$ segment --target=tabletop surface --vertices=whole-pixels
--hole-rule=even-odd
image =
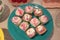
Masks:
[[[50,39],[48,40],[60,40],[60,28],[56,26],[55,22],[56,16],[59,12],[60,14],[60,9],[56,9],[58,8],[54,9],[47,9],[51,14],[53,19],[54,25],[54,30],[52,35]],[[10,9],[10,13],[16,8],[12,6],[8,1],[9,0],[2,0],[3,3],[7,5]],[[4,29],[9,29],[7,27],[8,17],[6,20],[0,23],[0,27]],[[42,5],[40,3],[42,2],[40,0],[36,1],[38,0],[34,0],[33,3],[36,3]],[[11,38],[10,40],[12,40]],[[6,32],[5,33],[6,35]]]

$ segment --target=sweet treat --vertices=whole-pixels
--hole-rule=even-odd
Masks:
[[[46,26],[40,25],[36,27],[36,29],[37,33],[41,35],[45,33],[47,31],[45,27]]]
[[[29,0],[24,0],[21,2],[25,3]]]
[[[12,2],[16,2],[16,0],[11,0]]]
[[[48,22],[48,17],[46,15],[43,15],[42,10],[37,7],[34,8],[32,6],[26,6],[24,11],[24,10],[18,7],[15,14],[17,15],[12,18],[12,23],[13,23],[19,26],[20,29],[25,32],[29,38],[34,38],[35,35],[36,35],[36,31],[38,34],[42,35],[46,33],[47,30],[46,27],[44,26],[44,24]],[[17,0],[13,0],[13,2],[16,2],[17,1],[19,3],[19,1],[21,1],[21,0],[18,0],[18,1]],[[25,0],[23,0],[23,2],[26,2],[27,0],[25,1]],[[40,24],[43,24],[43,25],[40,25]],[[34,12],[34,13],[33,12]],[[33,13],[33,14],[32,14]]]
[[[39,16],[40,21],[44,24],[48,22],[48,17],[44,15],[43,14],[40,18]]]
[[[35,8],[34,11],[34,15],[37,16],[41,16],[43,14],[41,9]]]
[[[18,7],[16,11],[16,15],[19,16],[23,16],[24,14],[24,10]]]
[[[21,28],[19,29],[23,29],[21,30],[26,31],[29,27],[29,26],[28,22],[22,22],[19,27]]]
[[[32,14],[33,10],[33,7],[29,6],[26,6],[25,11],[27,13]]]
[[[21,3],[23,1],[21,0],[16,0],[17,3]]]
[[[26,33],[30,38],[34,37],[36,33],[35,32],[34,28],[29,28],[26,32]]]
[[[28,22],[31,20],[32,16],[28,14],[25,14],[23,17],[24,22],[25,21],[29,21]]]
[[[35,27],[39,25],[40,23],[40,21],[36,18],[32,18],[30,22],[30,24],[34,26]]]
[[[19,17],[15,16],[12,18],[12,22],[17,25],[19,25],[21,23],[22,19]]]
[[[31,1],[32,0],[9,0],[10,3],[14,6],[19,6],[19,5],[27,3]]]

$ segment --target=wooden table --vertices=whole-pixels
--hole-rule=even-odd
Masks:
[[[55,22],[56,16],[60,11],[60,9],[47,9],[51,14],[53,18],[54,24],[54,30],[52,35],[50,39],[49,37],[49,40],[60,40],[60,28],[56,26]],[[6,20],[0,23],[0,27],[3,28],[5,36],[5,40],[12,40],[11,36],[9,34],[7,28],[8,30],[7,26],[8,18]],[[4,4],[6,4],[10,9],[10,13],[16,8],[12,6],[8,1],[9,0],[2,0]],[[42,1],[38,0],[39,1],[35,0],[32,2],[35,3],[42,5],[39,3]]]

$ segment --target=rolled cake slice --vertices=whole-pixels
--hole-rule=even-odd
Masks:
[[[43,14],[41,9],[35,8],[34,11],[34,15],[37,16],[41,16]]]
[[[29,35],[27,36],[31,38],[35,36],[36,33],[35,32],[34,28],[29,28],[26,32],[27,35]]]
[[[24,10],[18,7],[16,11],[16,15],[19,16],[23,16],[24,14]]]
[[[20,27],[21,30],[26,31],[29,27],[29,26],[28,22],[22,22],[19,27]]]
[[[26,14],[23,16],[23,20],[29,22],[31,20],[32,16],[28,14]]]
[[[25,11],[27,13],[32,14],[33,10],[33,7],[29,6],[26,6]]]
[[[39,25],[40,23],[40,21],[36,18],[32,18],[30,22],[30,24],[34,26],[35,27]]]
[[[15,16],[12,18],[12,22],[17,25],[19,25],[21,23],[22,19],[20,17],[16,16]]]
[[[40,21],[44,24],[48,22],[48,17],[45,15],[41,15],[43,16],[39,17]]]
[[[41,35],[45,33],[47,31],[45,27],[46,26],[40,25],[36,27],[36,29],[37,33]]]

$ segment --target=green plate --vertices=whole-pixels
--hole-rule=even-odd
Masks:
[[[45,15],[49,18],[49,22],[46,24],[45,25],[45,26],[47,30],[47,32],[43,35],[38,35],[38,34],[33,38],[30,39],[26,34],[24,31],[23,31],[18,27],[14,24],[13,24],[11,20],[13,16],[14,18],[16,9],[12,12],[8,20],[8,30],[11,35],[12,36],[14,40],[47,40],[51,35],[53,31],[53,21],[52,17],[48,11],[43,7],[37,4],[32,4],[28,3],[30,4],[26,4],[19,6],[23,9],[27,6],[32,6],[33,7],[38,6],[36,7],[41,8],[44,14]]]

